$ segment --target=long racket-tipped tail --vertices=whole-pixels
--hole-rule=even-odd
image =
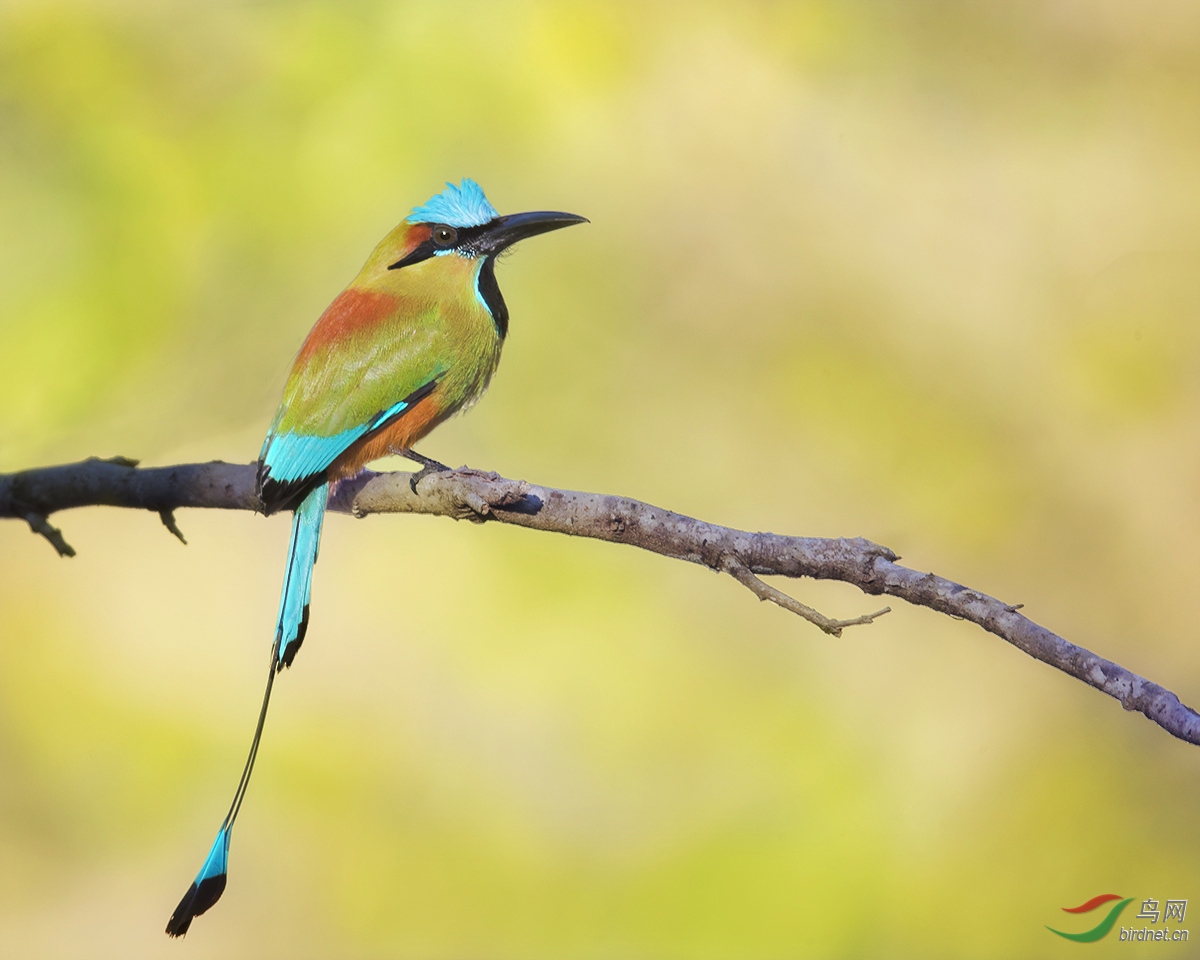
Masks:
[[[172,938],[186,934],[193,919],[206,911],[219,900],[226,886],[229,848],[232,828],[237,817],[252,773],[265,722],[275,675],[282,667],[290,665],[303,640],[307,628],[313,566],[317,558],[328,489],[328,484],[323,484],[308,495],[295,512],[287,564],[267,682],[251,747],[232,803],[200,871],[171,916],[165,931]]]

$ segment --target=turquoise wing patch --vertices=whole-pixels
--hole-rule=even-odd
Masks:
[[[383,426],[417,402],[413,394],[371,417],[368,422],[330,436],[323,436],[290,432],[268,436],[261,454],[258,476],[259,494],[267,514],[292,506],[314,486],[322,481],[328,468],[356,442]]]
[[[443,374],[439,373],[403,399],[380,411],[363,424],[329,436],[323,436],[292,431],[268,435],[261,452],[258,473],[258,493],[267,516],[281,509],[294,508],[314,487],[323,482],[330,466],[355,443],[383,427],[432,393]]]

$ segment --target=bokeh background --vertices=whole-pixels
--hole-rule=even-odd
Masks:
[[[118,453],[151,463],[254,458],[299,340],[388,229],[450,178],[476,177],[501,211],[556,207],[588,215],[592,225],[526,243],[498,271],[514,319],[501,370],[485,402],[426,441],[424,453],[554,485],[623,493],[726,524],[800,534],[869,536],[928,568],[1025,606],[1033,618],[1200,703],[1200,269],[1200,9],[1188,2],[904,3],[34,3],[0,3],[0,471]],[[614,546],[428,518],[330,519],[318,569],[309,643],[278,687],[257,772],[235,839],[229,892],[180,944],[161,934],[224,812],[252,730],[282,574],[288,519],[184,510],[185,549],[149,514],[93,508],[56,517],[79,556],[64,561],[18,522],[0,523],[0,954],[9,957],[670,958],[1188,956],[1189,946],[1066,943],[1044,929],[1091,925],[1060,911],[1100,893],[1190,900],[1200,928],[1200,752],[970,625],[905,605],[836,641],[705,570]],[[784,587],[835,616],[877,606],[845,586],[791,582]]]

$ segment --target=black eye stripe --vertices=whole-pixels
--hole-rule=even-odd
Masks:
[[[455,228],[447,224],[430,224],[430,238],[417,246],[409,255],[388,266],[389,270],[399,269],[412,264],[420,262],[433,256],[440,250],[456,249],[468,256],[475,256],[481,254],[473,245],[486,231],[488,224],[471,227]],[[437,232],[440,227],[451,231],[452,237],[444,242],[437,242]]]

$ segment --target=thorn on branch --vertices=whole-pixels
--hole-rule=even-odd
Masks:
[[[172,509],[163,509],[159,511],[160,519],[168,531],[178,538],[180,542],[186,546],[187,542],[176,522]]]
[[[827,617],[816,610],[777,589],[761,580],[747,567],[735,559],[727,558],[722,566],[728,573],[745,586],[761,600],[772,602],[812,623],[828,635],[840,637],[843,629],[850,626],[872,623],[877,618],[891,611],[891,607],[886,607],[873,613],[846,620],[837,620]]]
[[[46,516],[36,512],[30,511],[23,514],[32,531],[46,538],[62,557],[72,557],[76,555],[76,551],[66,542],[60,530],[50,524]]]
[[[140,462],[139,460],[122,456],[116,456],[109,458],[103,458],[102,462],[110,463],[118,466],[130,468],[136,468]]]

